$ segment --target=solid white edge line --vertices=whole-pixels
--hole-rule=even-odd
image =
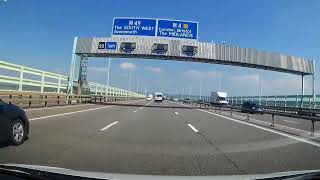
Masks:
[[[189,124],[187,124],[194,132],[198,133],[199,132],[193,125]]]
[[[66,115],[78,113],[91,111],[101,109],[109,108],[114,106],[116,105],[109,105],[111,106],[106,106],[100,107],[89,109],[76,111],[64,113],[51,115],[47,116],[40,117],[34,118],[29,119],[29,121],[37,120],[42,119],[48,118],[61,116]],[[126,103],[124,104],[134,103],[132,102],[137,102],[139,101],[135,101]]]
[[[52,107],[46,107],[40,108],[42,107],[36,108],[34,108],[22,109],[27,112],[32,111],[44,110],[53,109],[69,108],[74,107],[89,106],[95,105],[93,104],[81,104],[79,105],[64,105]]]
[[[46,116],[36,118],[32,118],[28,120],[30,121],[42,119],[54,117],[67,115],[72,114],[78,113],[91,111],[101,109],[109,108],[115,106],[113,105],[109,106],[95,108],[83,110],[70,112],[65,113],[57,114]]]
[[[118,123],[118,121],[116,121],[108,125],[101,129],[99,130],[102,131],[103,131]]]
[[[228,117],[222,115],[216,114],[212,112],[203,110],[201,109],[196,109],[203,112],[204,112],[220,117],[236,122],[243,124],[260,129],[273,133],[289,138],[293,139],[297,141],[303,142],[317,147],[320,147],[320,144],[315,142],[312,142],[306,139],[298,137],[284,133],[271,129],[270,129],[256,125],[239,120]]]

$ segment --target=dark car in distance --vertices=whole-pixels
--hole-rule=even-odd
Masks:
[[[191,103],[191,99],[187,98],[186,97],[183,101],[183,103],[188,104],[190,104]]]
[[[251,113],[249,114],[258,113],[263,114],[264,109],[255,103],[253,102],[251,102],[247,101],[243,103],[241,107],[241,112],[246,113]]]
[[[27,137],[29,132],[29,121],[27,116],[24,110],[17,106],[12,104],[8,104],[4,102],[0,99],[0,141],[1,143],[5,142],[9,142],[14,145],[19,145],[23,143]]]

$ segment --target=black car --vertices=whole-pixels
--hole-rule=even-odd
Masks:
[[[18,145],[22,144],[27,137],[29,132],[29,121],[27,117],[25,112],[21,108],[17,106],[12,104],[8,104],[4,102],[0,99],[0,142],[9,142],[13,144],[14,145]]]
[[[187,98],[183,100],[183,103],[188,104],[192,103],[191,102],[191,99]]]
[[[244,102],[241,107],[241,112],[245,113],[249,113],[253,114],[254,113],[258,113],[263,114],[263,111],[264,109],[258,105],[256,103],[247,101],[248,102]]]

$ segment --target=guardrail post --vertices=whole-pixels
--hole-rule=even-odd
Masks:
[[[47,95],[45,95],[45,107],[47,107]]]
[[[23,74],[24,68],[22,67],[20,68],[19,81],[19,91],[22,91],[23,89]]]
[[[272,120],[271,127],[274,127],[275,119],[274,115],[275,116],[276,115],[272,114]]]
[[[274,96],[274,107],[276,107],[276,105],[277,101],[276,96]]]
[[[309,99],[309,108],[311,108],[312,104],[311,103],[311,99]]]
[[[231,117],[232,115],[233,108],[231,106],[230,113]]]
[[[23,103],[22,102],[22,97],[23,97],[21,93],[18,97],[19,99],[19,106],[23,107],[22,106]]]
[[[59,107],[60,105],[60,96],[57,96],[57,100],[58,98],[57,103]]]
[[[60,93],[61,85],[61,75],[59,75],[58,80],[58,85],[57,92]]]
[[[311,136],[314,136],[314,131],[315,127],[314,123],[315,125],[315,121],[314,120],[310,121],[312,122],[311,129]]]
[[[249,113],[247,112],[246,120],[249,121]]]
[[[72,96],[68,96],[68,104],[71,105],[72,103],[72,99],[71,101]]]
[[[265,99],[265,106],[269,105],[268,104],[268,95]]]
[[[9,104],[12,104],[12,94],[10,94],[9,97]]]
[[[287,102],[287,96],[285,96],[284,105],[284,112],[286,112]]]
[[[29,95],[29,106],[27,107],[31,108],[31,103],[32,95]]]
[[[296,105],[296,109],[298,106],[298,94],[296,97],[296,104],[295,102]]]
[[[44,90],[44,82],[45,74],[43,71],[41,74],[41,91],[43,94]]]

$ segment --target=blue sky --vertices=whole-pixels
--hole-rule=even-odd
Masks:
[[[85,37],[106,37],[110,36],[113,17],[142,17],[189,20],[199,22],[199,40],[218,43],[225,41],[229,44],[298,56],[316,60],[319,66],[320,38],[320,1],[314,0],[305,1],[301,0],[237,1],[222,0],[218,1],[178,1],[166,0],[158,1],[144,0],[126,1],[80,0],[74,1],[56,0],[52,1],[30,0],[0,0],[0,17],[1,21],[0,38],[0,59],[11,62],[59,73],[68,74],[74,36]],[[259,87],[258,80],[260,70],[210,64],[203,64],[169,61],[129,59],[112,59],[110,83],[114,86],[128,89],[128,70],[120,67],[122,63],[134,63],[133,82],[133,89],[135,89],[138,78],[141,86],[151,91],[183,92],[184,87],[186,92],[191,88],[192,94],[199,94],[199,85],[202,80],[202,94],[208,95],[210,91],[218,90],[218,78],[221,77],[221,89],[232,95],[257,95]],[[296,94],[300,92],[300,77],[281,73],[262,71],[264,84],[263,89],[263,95]],[[89,65],[88,80],[106,84],[106,73],[107,59],[91,59]],[[311,93],[310,78],[306,78],[306,93]],[[317,92],[319,92],[320,86],[317,85]]]

